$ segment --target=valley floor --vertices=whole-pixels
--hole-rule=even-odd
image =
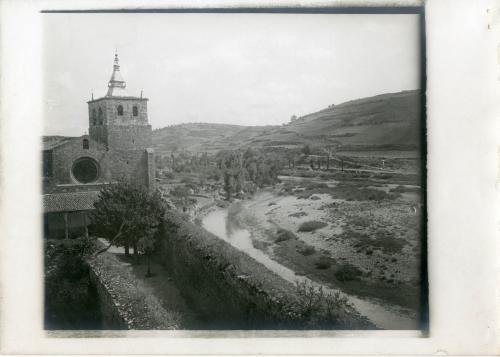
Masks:
[[[413,328],[418,328],[420,305],[421,226],[422,216],[420,189],[415,184],[401,185],[367,181],[340,183],[334,180],[305,179],[297,177],[281,177],[282,183],[273,188],[261,191],[251,199],[233,203],[228,209],[228,221],[240,228],[249,231],[253,246],[294,272],[331,288],[339,289],[348,294],[375,301],[414,321]],[[369,198],[359,197],[360,193],[368,194]],[[352,198],[346,189],[356,193]],[[377,196],[378,191],[383,197]]]

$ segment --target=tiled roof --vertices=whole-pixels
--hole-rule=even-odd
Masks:
[[[74,137],[44,137],[43,140],[43,150],[50,150],[61,145],[65,144],[69,141],[70,141],[77,138]]]
[[[45,213],[58,212],[69,212],[74,211],[89,210],[94,209],[94,204],[98,199],[99,195],[99,191],[89,191],[85,192],[57,193],[51,194],[47,194],[43,195],[43,205]]]

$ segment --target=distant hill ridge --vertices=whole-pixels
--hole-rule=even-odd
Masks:
[[[411,90],[395,93],[389,93],[349,101],[305,115],[287,124],[276,126],[249,126],[229,124],[199,123],[187,123],[167,126],[153,131],[153,146],[158,153],[185,150],[195,152],[215,152],[219,150],[250,147],[261,148],[298,148],[307,144],[334,147],[338,150],[353,151],[376,150],[418,150],[421,142],[421,90]],[[45,144],[66,140],[64,136],[44,136]]]
[[[421,138],[420,128],[421,94],[419,90],[383,94],[349,101],[305,115],[290,123],[279,126],[245,126],[225,124],[195,123],[174,125],[155,130],[153,134],[153,143],[158,152],[179,150],[198,151],[215,151],[240,147],[279,147],[296,148],[307,144],[311,145],[334,146],[341,150],[418,150]]]

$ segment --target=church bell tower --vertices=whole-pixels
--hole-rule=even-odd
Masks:
[[[109,81],[106,94],[102,97],[88,101],[89,125],[89,135],[91,139],[103,143],[110,150],[141,150],[152,147],[152,129],[148,122],[147,105],[148,99],[142,97],[142,91],[140,96],[135,96],[131,95],[127,92],[126,83],[121,75],[118,54],[115,52],[112,75]]]

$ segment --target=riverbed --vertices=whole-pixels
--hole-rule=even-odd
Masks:
[[[202,226],[206,229],[220,238],[226,241],[236,248],[244,252],[265,266],[272,271],[291,283],[300,282],[307,282],[317,287],[323,286],[325,290],[333,292],[338,292],[347,297],[348,301],[355,307],[358,312],[365,316],[370,320],[379,328],[393,330],[405,329],[406,330],[417,330],[419,323],[415,315],[410,314],[405,309],[394,306],[369,299],[361,298],[344,292],[334,288],[323,285],[303,275],[299,275],[293,270],[277,261],[266,249],[257,249],[254,243],[257,243],[256,234],[262,234],[262,229],[258,232],[258,227],[242,226],[238,220],[230,219],[230,213],[231,209],[243,210],[250,208],[255,201],[264,198],[269,199],[269,195],[257,195],[253,199],[246,201],[244,205],[240,202],[232,203],[238,207],[217,208],[204,216],[202,220]]]

